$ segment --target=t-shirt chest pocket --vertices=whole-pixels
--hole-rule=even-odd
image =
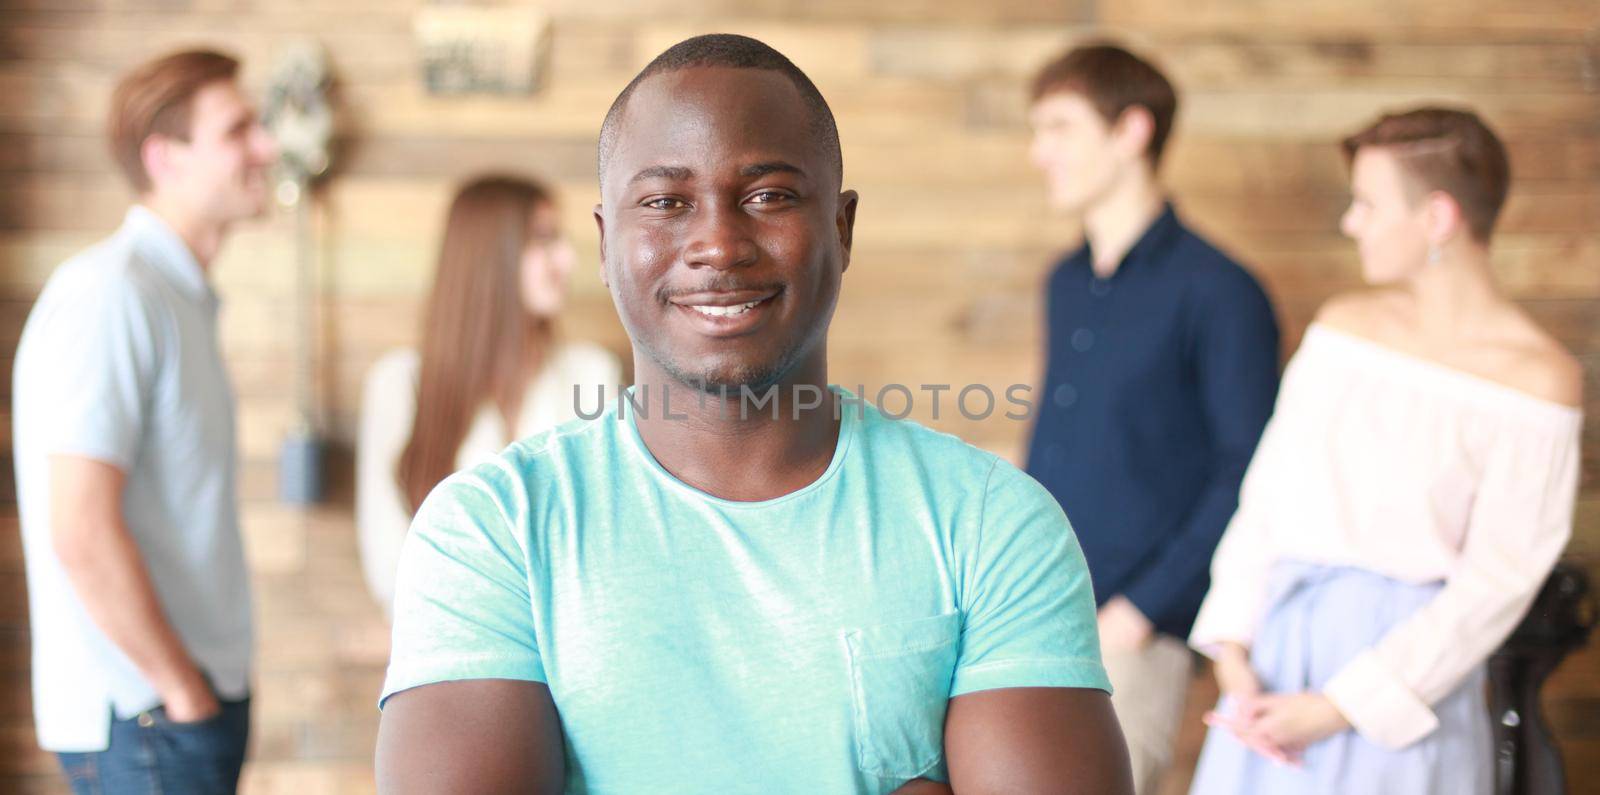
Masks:
[[[943,760],[942,736],[949,694],[958,654],[961,622],[959,612],[943,615],[846,631],[843,638],[848,657],[858,764],[863,772],[879,777],[909,779],[937,770],[942,774]]]

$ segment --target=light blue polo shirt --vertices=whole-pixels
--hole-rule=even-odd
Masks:
[[[871,406],[845,404],[836,452],[824,475],[800,490],[762,503],[725,501],[688,486],[662,468],[642,443],[633,420],[611,412],[517,442],[499,456],[445,480],[423,504],[405,542],[399,571],[391,663],[382,695],[441,681],[492,678],[547,682],[561,715],[571,793],[889,792],[916,776],[946,779],[941,733],[949,697],[1007,686],[1110,689],[1100,661],[1090,578],[1077,543],[1059,504],[1040,485],[995,456],[911,422],[887,419]]]
[[[160,704],[160,696],[138,668],[94,623],[57,558],[51,539],[50,456],[71,455],[110,463],[124,472],[123,518],[147,569],[164,614],[189,653],[223,698],[237,699],[247,694],[252,650],[251,603],[237,512],[234,398],[217,340],[218,299],[183,240],[152,211],[135,205],[115,234],[57,267],[32,308],[20,339],[13,371],[14,457],[29,596],[34,716],[39,745],[57,753],[106,750],[112,714],[126,718]]]

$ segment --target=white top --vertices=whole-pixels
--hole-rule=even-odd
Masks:
[[[252,644],[249,584],[237,519],[234,399],[217,343],[218,300],[184,242],[151,211],[135,205],[116,234],[56,268],[31,311],[18,346],[13,375],[15,468],[30,601],[34,717],[40,746],[57,753],[99,751],[108,748],[110,715],[127,718],[161,703],[155,689],[89,617],[55,554],[51,531],[49,457],[60,453],[112,463],[124,472],[123,519],[142,556],[163,611],[185,647],[222,697],[235,700],[247,694]]]
[[[363,569],[370,591],[387,612],[391,609],[401,547],[413,516],[396,477],[399,460],[409,440],[415,415],[421,357],[412,349],[398,349],[383,355],[370,369],[365,380],[357,451],[356,518]],[[456,469],[463,469],[500,452],[511,442],[577,418],[577,407],[591,414],[599,403],[598,386],[605,385],[605,395],[615,395],[622,374],[617,357],[597,346],[582,343],[559,344],[528,386],[513,435],[505,427],[500,412],[491,404],[479,409],[457,453]],[[574,386],[581,387],[582,404],[575,404]]]
[[[1363,568],[1408,583],[1445,582],[1432,601],[1339,671],[1323,690],[1360,734],[1386,747],[1399,749],[1430,733],[1438,724],[1431,708],[1502,643],[1523,616],[1570,536],[1580,461],[1580,411],[1314,323],[1285,373],[1278,401],[1243,483],[1240,503],[1212,561],[1212,583],[1189,640],[1205,653],[1224,640],[1248,645],[1265,611],[1269,570],[1284,560]]]

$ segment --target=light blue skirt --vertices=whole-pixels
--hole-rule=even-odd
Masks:
[[[1280,765],[1243,746],[1227,729],[1209,730],[1191,788],[1190,795],[1284,795],[1296,793],[1382,795],[1486,795],[1492,791],[1493,738],[1485,695],[1484,666],[1480,664],[1456,690],[1432,707],[1440,723],[1435,731],[1402,750],[1383,749],[1349,729],[1306,748],[1301,768]],[[1436,596],[1443,583],[1416,585],[1400,582],[1363,569],[1287,563],[1274,568],[1271,604],[1251,651],[1251,663],[1266,690],[1274,692],[1318,691],[1350,659],[1379,642],[1387,632]],[[1233,707],[1225,696],[1217,710],[1227,714]]]

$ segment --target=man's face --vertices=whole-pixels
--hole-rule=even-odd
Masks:
[[[761,387],[781,382],[801,367],[817,375],[825,361],[825,338],[848,261],[856,200],[854,192],[840,193],[834,165],[811,132],[811,116],[796,87],[777,71],[704,67],[653,75],[637,86],[620,121],[595,215],[600,228],[604,279],[640,358],[636,365],[702,389]],[[640,372],[642,382],[657,374]]]
[[[1068,91],[1056,91],[1041,98],[1030,109],[1029,120],[1033,133],[1030,148],[1030,161],[1045,174],[1050,203],[1053,208],[1074,215],[1080,214],[1109,192],[1121,173],[1124,157],[1116,143],[1112,128],[1088,100],[1079,93]]]
[[[156,192],[176,198],[184,206],[208,220],[225,223],[259,216],[265,211],[269,194],[267,173],[276,156],[276,146],[257,118],[254,110],[234,81],[216,81],[201,88],[192,99],[189,141],[167,139],[159,164],[151,173]]]

